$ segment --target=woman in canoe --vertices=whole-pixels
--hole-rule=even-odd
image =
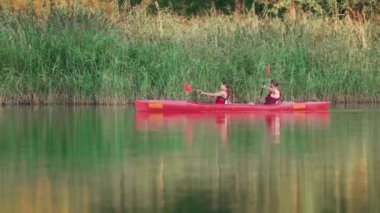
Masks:
[[[265,104],[267,105],[272,104],[277,104],[281,102],[282,97],[282,93],[278,88],[279,84],[277,80],[271,80],[270,85],[268,86],[262,86],[262,89],[264,89],[268,90],[268,93],[265,99],[264,105]],[[248,102],[248,104],[254,104],[252,105],[259,104],[260,104],[260,99],[258,99],[257,98],[256,103],[252,102]]]
[[[202,96],[203,95],[209,96],[213,97],[216,97],[215,104],[230,104],[230,99],[229,101],[230,95],[230,91],[229,91],[227,83],[223,82],[220,87],[221,91],[214,93],[202,92],[204,91],[198,90]]]
[[[265,103],[263,104],[277,104],[281,102],[282,94],[282,93],[278,88],[279,84],[277,80],[271,80],[269,87],[267,86],[263,86],[262,89],[264,89],[268,90],[268,93],[265,99]]]

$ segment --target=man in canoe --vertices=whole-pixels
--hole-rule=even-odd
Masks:
[[[226,82],[223,82],[221,85],[220,89],[221,91],[214,93],[203,92],[203,91],[199,90],[197,91],[202,95],[210,96],[212,97],[216,97],[215,104],[230,104],[230,99],[229,101],[230,96],[230,92],[228,86]]]
[[[282,93],[278,88],[279,84],[277,80],[271,80],[269,87],[267,86],[263,86],[262,89],[264,89],[268,90],[268,93],[265,99],[265,103],[263,104],[277,104],[281,102],[282,94]]]

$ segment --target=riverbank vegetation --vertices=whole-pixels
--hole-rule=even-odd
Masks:
[[[318,13],[306,10],[302,4],[296,4],[288,7],[283,14],[270,13],[250,7],[241,11],[235,9],[229,13],[211,6],[209,10],[197,10],[186,17],[176,10],[145,1],[139,4],[109,3],[102,1],[79,1],[75,4],[70,1],[38,1],[17,6],[12,0],[0,3],[0,100],[3,104],[12,103],[37,104],[66,103],[83,104],[87,103],[110,104],[131,102],[136,99],[184,99],[189,97],[183,90],[183,84],[190,83],[195,87],[206,90],[213,90],[219,87],[219,82],[224,79],[229,79],[234,95],[235,102],[243,102],[255,99],[259,94],[264,75],[266,65],[271,64],[270,78],[280,79],[286,100],[297,100],[320,99],[336,102],[374,102],[380,100],[380,30],[377,5],[363,6],[359,12],[345,12],[340,9],[335,13]]]

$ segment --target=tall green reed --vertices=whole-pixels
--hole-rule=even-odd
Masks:
[[[197,88],[207,90],[216,90],[223,79],[228,79],[233,88],[235,101],[243,102],[257,99],[267,63],[272,65],[270,77],[279,80],[287,100],[301,100],[310,99],[316,96],[321,99],[339,102],[375,101],[379,99],[380,71],[380,47],[379,43],[380,27],[373,21],[358,22],[348,19],[340,20],[302,16],[294,20],[260,19],[253,14],[225,16],[212,13],[207,16],[187,18],[176,16],[166,11],[161,11],[160,16],[148,15],[145,10],[136,8],[115,19],[106,18],[101,14],[79,9],[74,11],[64,10],[54,11],[47,20],[34,19],[27,15],[2,15],[0,19],[0,58],[0,95],[3,103],[124,103],[139,99],[181,99],[188,98],[181,88],[184,83],[191,83]]]

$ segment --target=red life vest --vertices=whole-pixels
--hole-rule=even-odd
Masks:
[[[265,100],[265,104],[277,104],[281,99],[282,95],[282,91],[280,89],[279,92],[280,94],[278,98],[273,98],[272,96],[273,92],[270,91],[266,97]]]
[[[229,90],[226,90],[227,97],[225,98],[221,96],[218,96],[215,101],[215,104],[227,104],[227,102],[230,96],[230,94]]]

